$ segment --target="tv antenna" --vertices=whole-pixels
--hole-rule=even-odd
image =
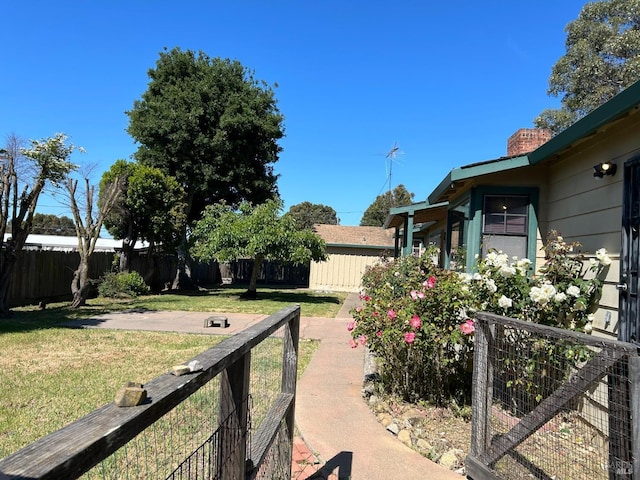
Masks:
[[[394,141],[394,144],[385,156],[388,161],[388,191],[391,195],[392,175],[392,168],[393,162],[395,162],[398,155],[401,155],[403,152],[399,150],[399,147],[397,141]]]

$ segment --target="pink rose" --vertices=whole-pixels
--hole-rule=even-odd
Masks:
[[[404,339],[406,343],[411,344],[414,342],[416,334],[413,332],[408,332],[404,334]]]
[[[382,331],[380,331],[380,330],[376,332],[376,336],[380,338],[380,336],[381,338],[383,334]]]
[[[348,322],[347,326],[347,330],[349,331],[352,331],[355,327],[355,322],[351,321],[353,322]]]
[[[350,347],[353,348],[357,348],[358,344],[354,339],[350,339],[349,342]]]
[[[470,334],[474,333],[475,329],[474,321],[471,319],[469,319],[459,326],[460,330],[466,335],[470,335]]]
[[[414,329],[419,329],[421,326],[422,325],[421,320],[417,314],[411,318],[410,323],[411,327],[416,328]]]
[[[387,313],[388,318],[392,320],[396,318],[397,314],[393,309],[389,309]]]
[[[363,307],[362,309],[362,305],[361,307],[360,305],[356,307],[356,312],[358,312],[358,313],[362,311]]]
[[[436,282],[436,278],[434,276],[430,276],[429,279],[422,283],[425,288],[432,288],[434,287]]]
[[[365,335],[360,335],[358,339],[361,345],[365,345],[367,340],[367,336]]]

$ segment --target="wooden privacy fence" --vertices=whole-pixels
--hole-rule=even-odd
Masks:
[[[467,475],[474,480],[530,478],[545,479],[640,479],[640,462],[637,457],[640,445],[640,363],[636,345],[485,313],[479,313],[475,319],[474,378],[471,451],[466,460]]]
[[[112,403],[10,455],[0,461],[0,479],[73,479],[83,475],[87,478],[142,478],[243,480],[248,479],[290,479],[295,400],[300,312],[300,306],[290,306],[229,338],[194,358],[203,369],[181,376],[165,373],[145,384],[149,401],[134,407],[119,407]]]

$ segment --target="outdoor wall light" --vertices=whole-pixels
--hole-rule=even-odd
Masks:
[[[599,178],[603,178],[606,174],[611,176],[615,175],[617,168],[616,164],[611,162],[604,162],[598,164],[594,166],[594,177]]]

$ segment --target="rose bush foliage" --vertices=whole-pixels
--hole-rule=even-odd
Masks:
[[[354,320],[348,326],[352,336],[351,347],[367,346],[378,360],[380,387],[387,393],[399,396],[408,401],[424,400],[439,405],[469,403],[471,393],[471,367],[474,329],[473,316],[476,311],[487,311],[520,319],[589,333],[592,328],[593,312],[597,309],[602,287],[601,276],[611,261],[603,248],[588,262],[585,256],[574,252],[580,245],[576,242],[567,244],[557,232],[551,231],[545,246],[545,263],[534,276],[531,260],[511,258],[500,252],[489,252],[484,259],[479,259],[473,273],[457,273],[437,267],[433,261],[436,252],[430,248],[420,258],[409,256],[391,260],[383,259],[378,265],[368,268],[363,277],[362,305],[351,311]],[[533,385],[534,381],[525,378],[522,370],[512,374],[520,384]],[[573,362],[581,360],[575,351],[570,349]]]

